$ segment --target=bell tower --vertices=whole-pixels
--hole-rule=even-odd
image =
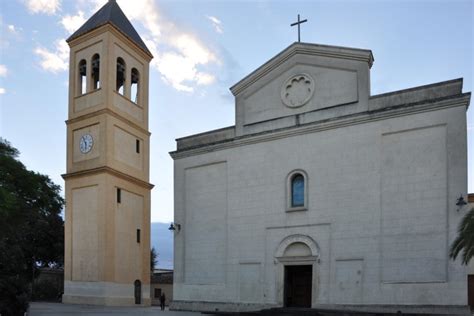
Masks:
[[[150,192],[153,186],[149,182],[149,164],[148,95],[149,63],[153,57],[132,25],[115,1],[110,0],[67,40],[70,47],[69,93],[69,108],[67,124],[67,173],[63,175],[65,182],[66,203],[65,222],[65,265],[63,302],[105,305],[150,305]]]

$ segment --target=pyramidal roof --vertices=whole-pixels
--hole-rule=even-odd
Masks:
[[[101,26],[110,23],[122,33],[146,52],[148,55],[153,56],[131,23],[125,15],[115,0],[110,0],[100,9],[75,32],[66,40],[68,42]]]

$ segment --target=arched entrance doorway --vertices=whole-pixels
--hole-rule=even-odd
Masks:
[[[141,281],[139,280],[135,280],[134,283],[134,290],[135,304],[141,304]]]
[[[277,288],[280,289],[279,301],[282,306],[289,307],[300,307],[311,308],[317,297],[319,248],[314,240],[308,236],[302,235],[291,235],[282,240],[275,254],[279,266],[278,271],[279,274]]]

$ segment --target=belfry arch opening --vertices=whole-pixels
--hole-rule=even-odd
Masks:
[[[86,60],[83,59],[79,62],[78,67],[78,94],[81,95],[87,93],[87,64]]]
[[[117,57],[116,70],[116,90],[119,94],[124,95],[125,91],[126,71],[126,67],[125,63],[123,59],[119,57],[118,59]]]
[[[131,99],[133,102],[138,104],[139,103],[140,85],[140,75],[137,69],[136,68],[132,68],[131,73]]]
[[[92,58],[91,62],[91,66],[92,74],[91,72],[92,82],[92,87],[94,90],[99,89],[100,89],[101,86],[100,81],[100,58],[99,54],[95,54]]]

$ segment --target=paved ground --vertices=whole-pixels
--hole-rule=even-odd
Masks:
[[[148,316],[154,315],[157,316],[196,316],[202,314],[195,312],[177,312],[165,310],[161,312],[160,308],[155,306],[151,307],[108,307],[85,305],[78,305],[54,303],[38,302],[32,302],[30,305],[30,309],[27,316],[73,316],[78,315],[97,316],[108,315],[110,316],[115,315]]]

